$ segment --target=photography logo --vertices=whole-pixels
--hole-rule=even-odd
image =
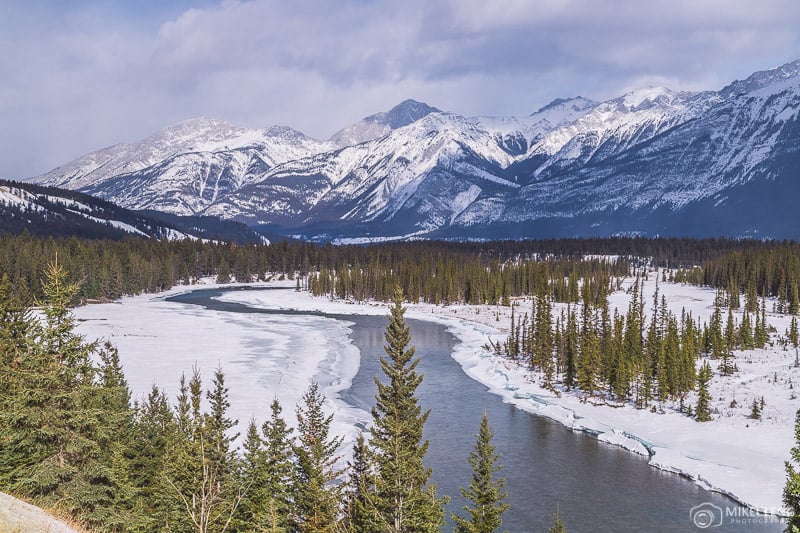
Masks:
[[[711,503],[703,503],[690,509],[690,519],[697,528],[705,529],[722,526],[723,522],[723,512],[721,508]]]

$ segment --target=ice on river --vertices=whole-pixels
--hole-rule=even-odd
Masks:
[[[781,506],[781,492],[785,476],[783,466],[793,442],[792,426],[798,403],[792,390],[792,380],[800,384],[800,369],[792,367],[794,357],[777,344],[768,349],[737,353],[738,374],[727,379],[715,374],[711,389],[716,420],[699,424],[667,404],[658,412],[581,401],[581,395],[569,392],[558,395],[539,386],[540,377],[481,348],[489,337],[502,338],[509,319],[507,309],[484,306],[435,306],[422,304],[410,305],[406,317],[442,322],[458,340],[453,355],[467,374],[519,408],[557,420],[568,427],[596,435],[599,440],[645,455],[653,466],[685,475],[704,487],[727,494],[751,507],[775,513]],[[124,298],[121,303],[93,305],[75,309],[81,321],[80,330],[90,338],[105,337],[117,345],[132,391],[137,398],[147,393],[155,382],[174,398],[181,372],[190,373],[193,365],[199,366],[208,385],[216,367],[223,366],[230,391],[231,414],[239,419],[241,432],[251,416],[263,421],[273,396],[281,400],[287,421],[294,422],[294,407],[312,379],[319,382],[334,413],[334,432],[353,440],[357,423],[367,423],[369,415],[342,402],[337,393],[348,388],[359,367],[359,353],[348,337],[348,323],[320,317],[222,313],[195,306],[165,302],[164,295]],[[314,297],[305,292],[285,291],[225,292],[219,300],[272,309],[323,311],[327,313],[387,315],[389,306],[379,303],[355,303]],[[682,307],[705,320],[709,314],[714,291],[663,283],[659,287],[673,311],[679,314]],[[765,396],[766,408],[761,422],[746,419],[748,401]],[[769,321],[780,333],[788,326],[788,318],[770,313]],[[624,310],[628,299],[619,291],[610,297],[612,306]],[[646,284],[646,298],[655,289],[654,281]],[[740,407],[728,407],[734,397]]]
[[[295,408],[312,380],[317,381],[328,399],[328,410],[335,413],[332,432],[353,440],[357,423],[364,424],[369,414],[339,401],[338,392],[348,389],[359,367],[360,353],[348,338],[350,323],[321,317],[233,313],[211,311],[196,305],[167,302],[164,298],[182,290],[177,289],[156,296],[147,295],[125,298],[119,303],[89,305],[75,309],[74,313],[79,322],[78,330],[89,340],[99,338],[108,340],[118,347],[121,361],[134,399],[144,398],[155,384],[166,393],[173,403],[178,391],[181,374],[189,378],[195,366],[200,370],[205,388],[210,388],[215,368],[222,367],[230,394],[230,416],[239,421],[238,429],[243,435],[251,417],[262,423],[269,415],[269,405],[276,396],[283,406],[283,416],[291,426],[295,423]]]

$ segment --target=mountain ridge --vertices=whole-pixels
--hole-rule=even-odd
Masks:
[[[530,115],[518,117],[466,117],[408,99],[386,112],[373,114],[319,142],[289,128],[247,130],[203,118],[192,133],[189,121],[166,129],[139,143],[147,145],[144,150],[119,149],[96,170],[77,160],[33,180],[42,183],[55,183],[117,201],[126,207],[218,216],[255,226],[268,225],[307,237],[356,237],[366,231],[380,235],[465,235],[496,227],[542,228],[537,235],[524,228],[508,237],[548,236],[559,220],[579,234],[605,228],[624,233],[685,231],[678,218],[682,210],[704,205],[712,218],[735,195],[735,188],[772,178],[792,190],[796,173],[790,163],[797,152],[796,127],[800,102],[800,59],[732,82],[718,91],[688,92],[659,87],[640,89],[600,103],[580,97],[556,99]],[[765,235],[754,222],[726,227],[737,235]],[[103,162],[103,150],[82,157],[91,163]],[[140,166],[169,150],[175,152],[149,165]],[[709,208],[706,200],[719,195]]]

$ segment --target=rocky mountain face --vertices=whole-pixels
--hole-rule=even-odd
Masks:
[[[152,209],[183,215],[213,215],[296,236],[363,240],[408,236],[460,238],[543,237],[622,234],[711,236],[800,237],[800,211],[793,206],[800,190],[800,60],[734,82],[719,91],[692,93],[659,88],[642,89],[602,103],[579,98],[559,99],[526,117],[465,117],[410,100],[339,131],[329,141],[316,141],[290,129],[247,130],[210,120],[186,121],[132,145],[118,145],[90,154],[33,180],[83,191],[134,209]]]

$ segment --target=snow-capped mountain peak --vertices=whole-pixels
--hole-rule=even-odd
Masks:
[[[36,179],[41,183],[70,187],[116,201],[126,207],[155,209],[180,214],[209,214],[253,224],[278,224],[295,232],[355,234],[365,229],[385,235],[449,232],[459,236],[476,228],[498,227],[539,228],[547,235],[560,232],[601,234],[655,231],[666,234],[678,226],[685,233],[692,231],[674,221],[658,226],[665,214],[699,208],[716,210],[738,198],[735,218],[701,226],[721,233],[740,226],[743,233],[764,229],[770,217],[747,217],[756,201],[762,210],[769,201],[764,191],[777,191],[778,202],[800,196],[795,170],[800,167],[800,60],[773,69],[756,73],[719,91],[685,92],[662,87],[643,88],[600,103],[580,97],[554,100],[530,115],[515,117],[464,117],[410,99],[341,130],[328,141],[317,141],[283,125],[261,130],[246,129],[210,119],[194,119],[171,126],[137,143],[118,145],[90,154]],[[783,217],[798,217],[796,207],[787,205]]]
[[[797,77],[800,73],[800,59],[796,60],[774,68],[762,71],[755,72],[743,80],[736,80],[724,88],[719,92],[726,97],[734,96],[748,93],[765,87],[777,82]]]
[[[563,113],[566,111],[580,112],[590,109],[596,106],[597,102],[585,98],[581,96],[575,96],[577,97],[563,98],[556,98],[535,112],[531,114],[531,116],[540,115],[551,112],[558,112]]]
[[[373,140],[383,136],[394,130],[401,128],[419,120],[432,113],[441,111],[427,104],[410,99],[409,98],[385,112],[380,112],[366,117],[360,121],[339,131],[332,136],[330,141],[338,147],[350,146]]]
[[[661,86],[641,89],[632,91],[623,96],[622,101],[626,108],[632,111],[649,108],[650,107],[668,105],[674,101],[677,93],[668,88]]]
[[[394,130],[412,123],[432,113],[440,112],[440,110],[425,103],[411,99],[407,99],[394,107],[387,112],[373,115],[364,119],[365,121],[385,124]]]

